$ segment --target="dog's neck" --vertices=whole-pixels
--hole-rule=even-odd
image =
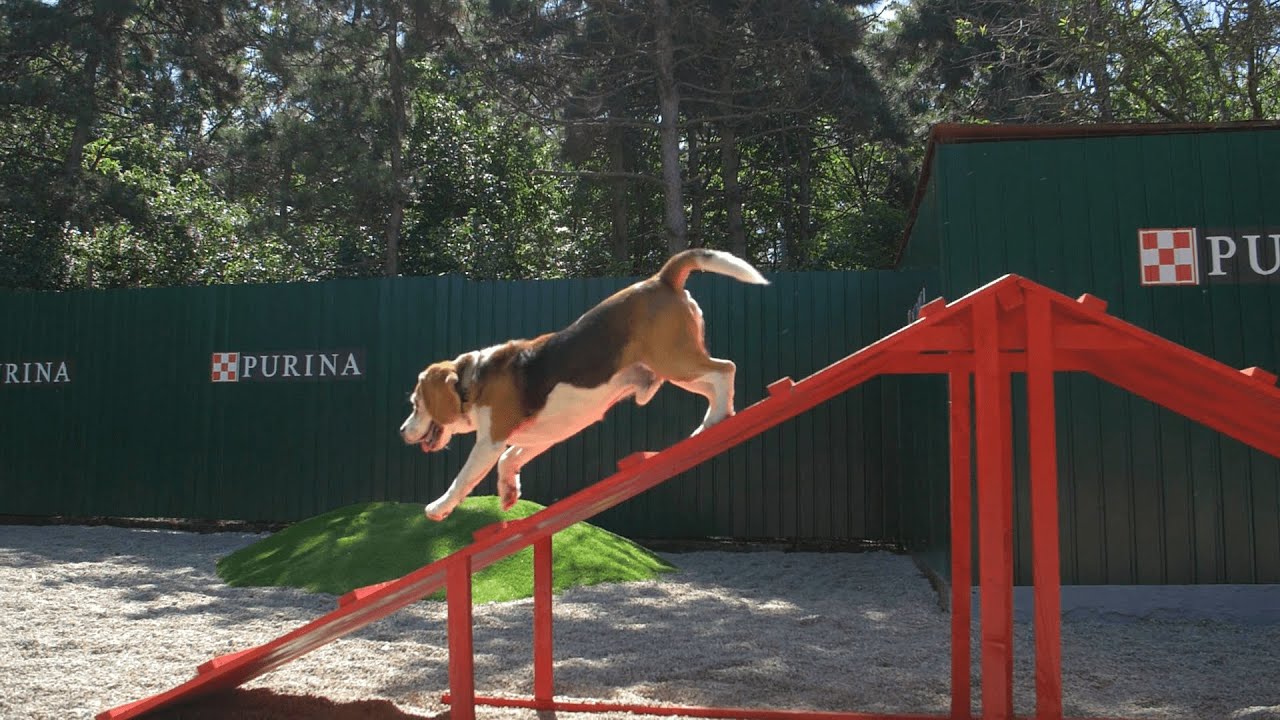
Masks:
[[[477,353],[468,353],[461,356],[455,363],[459,380],[456,387],[464,412],[471,401],[471,390],[479,371],[479,365]]]

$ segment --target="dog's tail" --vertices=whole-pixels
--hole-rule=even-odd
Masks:
[[[745,283],[766,285],[770,283],[752,266],[744,260],[727,252],[708,249],[689,249],[672,256],[658,273],[659,280],[676,290],[682,290],[689,274],[696,270],[710,272],[728,276]]]

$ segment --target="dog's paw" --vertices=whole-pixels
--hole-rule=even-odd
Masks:
[[[515,506],[520,498],[520,494],[518,490],[508,492],[504,490],[501,494],[501,508],[503,512],[508,511]]]
[[[425,507],[424,514],[430,520],[439,522],[447,518],[453,509],[447,506],[447,503],[438,500]]]
[[[504,483],[500,485],[500,491],[501,507],[502,511],[509,511],[517,503],[521,496],[519,481],[517,480],[511,483]]]

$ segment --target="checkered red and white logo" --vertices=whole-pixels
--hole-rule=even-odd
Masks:
[[[239,382],[239,352],[216,352],[212,354],[211,382]]]
[[[1174,285],[1198,285],[1200,281],[1197,242],[1197,230],[1193,228],[1171,228],[1167,229],[1142,229],[1138,231],[1139,239],[1141,280],[1143,286]]]

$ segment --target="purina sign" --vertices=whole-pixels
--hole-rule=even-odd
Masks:
[[[1258,283],[1280,283],[1280,229],[1274,228],[1244,233],[1208,230],[1192,227],[1139,229],[1138,236],[1141,284],[1147,286]]]
[[[64,358],[60,360],[5,362],[0,362],[0,385],[53,385],[71,383],[70,362]]]
[[[364,349],[336,351],[310,351],[265,353],[235,351],[213,352],[211,360],[211,382],[218,383],[324,380],[356,380],[364,378],[366,371]]]

